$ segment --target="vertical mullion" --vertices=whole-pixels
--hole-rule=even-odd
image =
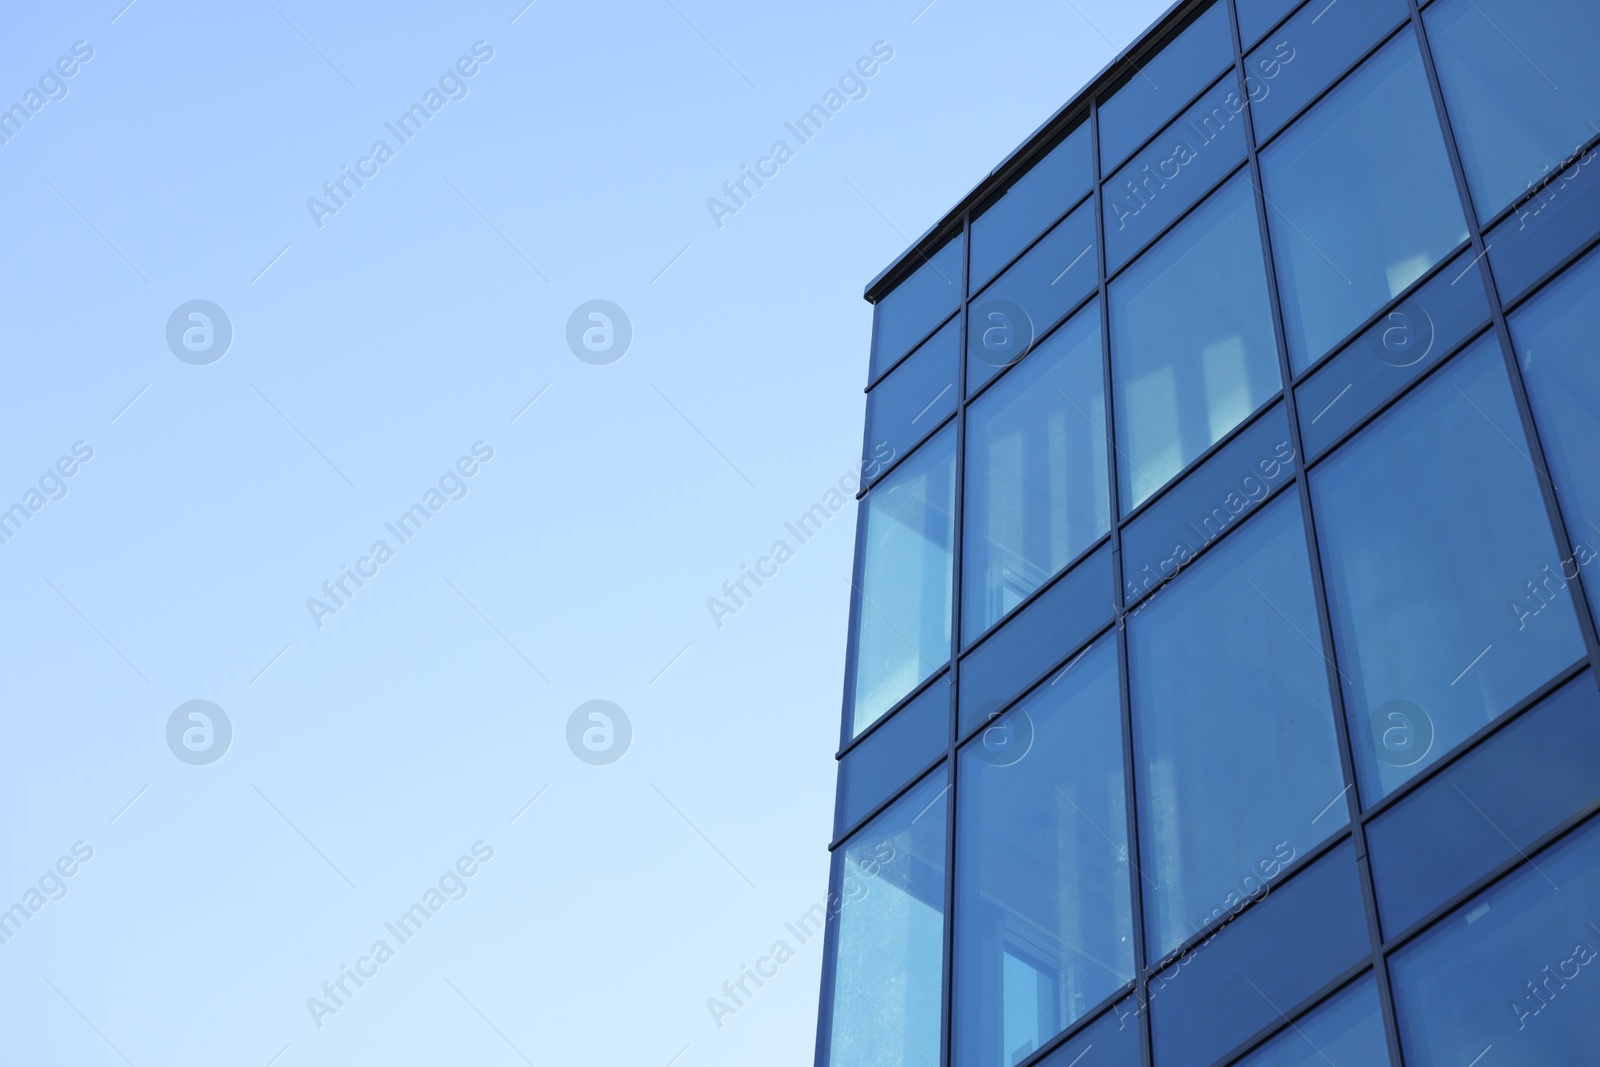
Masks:
[[[1396,1066],[1403,1063],[1387,970],[1382,964],[1383,937],[1361,815],[1362,808],[1351,735],[1338,666],[1306,463],[1285,328],[1257,141],[1248,91],[1249,72],[1244,65],[1244,53],[1236,9],[1230,0],[1233,40],[1236,53],[1238,88],[1245,100],[1244,115],[1249,169],[1257,214],[1286,411],[1292,445],[1297,459],[1295,475],[1321,641],[1342,773],[1346,786],[1347,819],[1351,830],[1369,938],[1369,954],[1373,960],[1390,1059]]]

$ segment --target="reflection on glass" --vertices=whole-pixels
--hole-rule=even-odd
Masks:
[[[872,489],[863,502],[861,549],[863,555],[861,585],[856,591],[858,623],[852,735],[858,734],[948,660],[951,634],[955,473],[955,428],[953,424],[927,443]],[[807,515],[796,521],[801,532],[809,531],[817,520]]]
[[[1272,396],[1281,386],[1255,202],[1243,175],[1233,179],[1138,260],[1110,287],[1110,323],[1119,477],[1124,513],[1138,505]]]
[[[979,634],[1110,529],[1103,372],[1097,307],[1090,306],[1055,333],[969,408],[968,419],[965,511],[963,631],[968,640]]]
[[[1377,1067],[1390,1063],[1375,980],[1370,975],[1343,990],[1260,1048],[1237,1063],[1236,1067],[1361,1067]]]
[[[836,962],[828,1067],[922,1067],[939,1062],[941,1042],[947,778],[942,770],[932,774],[854,835],[834,856],[843,866],[840,891],[827,904],[828,921],[837,923]],[[798,921],[796,935],[814,936],[818,907]]]
[[[1052,682],[997,719],[961,751],[957,847],[954,1063],[961,1067],[1011,1067],[1134,977],[1119,687],[1115,641],[1103,638]]]
[[[1129,666],[1138,766],[1139,823],[1149,950],[1157,959],[1194,934],[1235,912],[1240,901],[1347,822],[1347,805],[1335,802],[1344,790],[1297,489],[1290,490],[1242,524],[1159,592],[1128,622]]]
[[[1556,570],[1560,561],[1497,343],[1491,333],[1475,343],[1336,452],[1310,475],[1347,713],[1363,795],[1369,802],[1394,789],[1585,654],[1570,595]]]
[[[1415,38],[1403,32],[1263,151],[1261,161],[1291,364],[1296,373],[1306,368],[1468,238],[1467,229]]]
[[[1430,44],[1469,184],[1481,219],[1490,218],[1529,187],[1576,160],[1580,147],[1600,135],[1600,66],[1594,61],[1595,42],[1600,40],[1600,7],[1591,0],[1440,0],[1424,16]]]

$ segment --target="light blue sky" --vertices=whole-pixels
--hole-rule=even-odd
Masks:
[[[797,4],[775,7],[680,0],[609,4],[332,5],[108,0],[10,8],[0,21],[0,105],[20,102],[79,40],[94,50],[0,149],[6,232],[0,267],[7,388],[0,392],[0,508],[20,501],[77,441],[94,451],[0,550],[5,626],[0,908],[19,901],[80,840],[94,853],[0,950],[0,1062],[98,1065],[444,1063],[584,1063],[694,1066],[810,1063],[821,943],[812,941],[718,1030],[705,1005],[825,893],[854,507],[839,514],[718,630],[705,604],[857,463],[870,321],[860,288],[1160,13],[1154,2]],[[613,700],[632,720],[632,748],[608,767],[580,762],[565,743],[568,715],[591,699]],[[220,762],[191,767],[166,747],[168,716],[196,698],[224,708],[235,736]],[[595,367],[567,349],[567,317],[591,298],[616,302],[634,326],[625,358]],[[164,338],[175,307],[211,300],[232,320],[232,347],[210,366],[179,361]],[[801,146],[784,129],[881,41],[894,53],[818,136]],[[494,854],[405,946],[384,930],[480,840]],[[494,452],[407,545],[385,530],[480,441]],[[385,130],[481,40],[494,52],[406,144]],[[397,951],[319,1030],[305,1002],[382,937]],[[782,138],[796,154],[719,229],[705,203]],[[305,603],[382,538],[395,553],[319,630]],[[306,203],[382,138],[395,153],[319,228]]]

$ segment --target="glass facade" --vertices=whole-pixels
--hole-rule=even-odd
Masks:
[[[867,290],[875,311],[816,1067],[1272,1067],[1588,1063],[1600,1040],[1600,834],[1600,255],[1600,9],[1588,0],[1200,0],[1177,8]]]

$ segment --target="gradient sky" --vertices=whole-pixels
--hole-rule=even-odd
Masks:
[[[0,1061],[111,1064],[591,1063],[694,1067],[811,1063],[822,942],[816,938],[718,1029],[705,1003],[825,894],[855,507],[841,512],[719,629],[705,604],[858,462],[870,317],[861,288],[1161,12],[1153,1],[728,4],[708,0],[360,5],[109,1],[12,6],[0,20],[0,104],[43,102],[0,150],[6,229],[0,276],[7,386],[0,394],[0,507],[41,505],[0,549],[5,625],[0,905],[50,898],[0,950]],[[632,744],[619,762],[590,766],[567,747],[567,719],[588,700],[614,701],[632,722]],[[168,718],[191,699],[222,707],[234,734],[220,761],[190,766],[167,747]],[[568,317],[595,298],[623,308],[634,336],[620,361],[593,366],[567,346]],[[195,366],[168,348],[167,320],[191,299],[222,307],[234,335],[221,360]],[[785,130],[880,41],[893,53],[820,134],[801,146]],[[481,840],[492,857],[404,946],[385,930]],[[385,530],[480,443],[492,451],[415,536],[403,545]],[[720,228],[705,203],[782,138],[795,155]],[[396,954],[317,1027],[306,1002],[382,938]],[[443,107],[404,145],[386,129],[479,43],[493,55],[446,84]],[[394,553],[335,613],[314,619],[306,603],[383,539]],[[332,215],[306,205],[382,139],[394,154]]]

